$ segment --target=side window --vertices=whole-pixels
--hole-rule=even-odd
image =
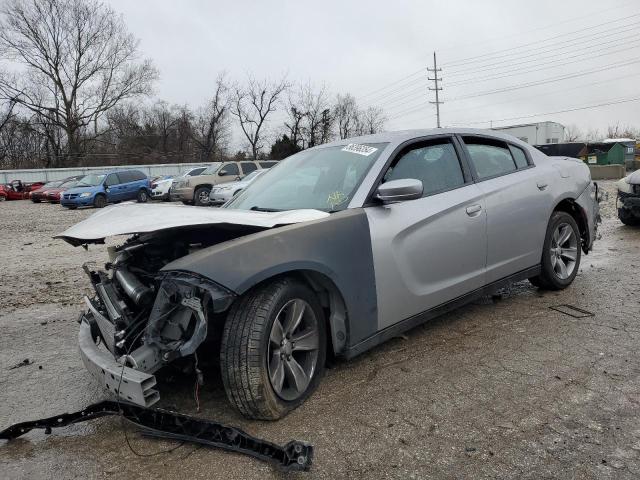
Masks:
[[[224,171],[227,176],[236,176],[240,175],[238,165],[235,163],[228,163],[223,166],[220,171]]]
[[[479,178],[482,179],[505,174],[516,171],[516,165],[509,149],[505,143],[499,141],[495,141],[472,138],[465,138],[465,142],[473,165]]]
[[[148,177],[145,174],[140,171],[135,170],[132,172],[134,177],[133,180],[135,181],[139,181],[144,180]]]
[[[107,176],[104,183],[106,187],[116,185],[120,183],[121,183],[119,178],[117,174],[113,173]]]
[[[243,174],[245,174],[245,175],[257,170],[257,167],[255,163],[249,162],[243,162],[241,163]]]
[[[133,171],[123,171],[118,174],[118,175],[120,179],[120,183],[127,183],[131,182],[135,180],[135,175]]]
[[[393,180],[410,178],[421,180],[424,188],[423,197],[437,192],[462,186],[465,182],[461,166],[453,144],[447,142],[434,144],[415,146],[402,153],[385,174],[383,182]]]
[[[197,176],[201,174],[205,169],[207,167],[200,167],[202,168],[197,168],[189,172],[188,176]]]
[[[524,151],[520,148],[516,147],[512,145],[509,145],[509,148],[514,159],[516,165],[518,169],[524,168],[528,166],[527,158]]]
[[[272,167],[273,166],[278,162],[274,161],[261,161],[259,163],[261,167],[267,169]]]

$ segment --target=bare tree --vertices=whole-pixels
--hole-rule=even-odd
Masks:
[[[629,125],[621,125],[619,122],[614,125],[608,126],[607,133],[607,138],[638,138],[640,132],[635,128]]]
[[[327,120],[326,116],[330,108],[329,100],[327,90],[325,84],[316,89],[309,81],[307,84],[300,87],[300,91],[301,105],[307,115],[304,122],[302,131],[305,139],[306,146],[309,147],[328,142],[329,138],[323,140],[323,121]]]
[[[584,137],[582,130],[578,126],[574,124],[569,124],[565,129],[565,141],[570,142],[574,142],[583,139]]]
[[[602,136],[600,132],[597,128],[592,128],[588,130],[586,135],[585,136],[585,140],[586,140],[590,142],[594,142],[602,140]]]
[[[21,63],[25,69],[18,74],[0,76],[0,98],[9,99],[65,130],[68,152],[72,155],[81,151],[85,134],[92,138],[97,136],[98,123],[109,110],[124,100],[149,93],[157,72],[150,60],[138,61],[138,41],[127,30],[122,18],[106,5],[96,0],[8,0],[3,9],[0,24],[0,48],[6,59]],[[94,131],[92,137],[88,131],[92,125]]]
[[[374,134],[383,131],[387,119],[382,108],[371,106],[360,113],[359,117],[361,120],[361,134]]]
[[[303,110],[294,104],[290,97],[288,112],[289,119],[285,122],[285,126],[289,134],[288,137],[295,147],[305,148],[304,141],[302,137],[302,124],[308,113]]]
[[[257,81],[252,76],[248,76],[246,87],[235,86],[232,114],[238,118],[242,132],[248,141],[251,149],[251,158],[258,159],[261,150],[264,146],[263,141],[266,122],[269,115],[276,110],[281,95],[290,87],[284,78],[274,83],[268,80]]]
[[[231,104],[231,100],[229,96],[229,90],[226,84],[224,73],[216,79],[215,91],[213,96],[205,107],[199,110],[195,120],[193,140],[200,149],[202,160],[208,161],[224,154],[228,147],[230,136],[230,120],[229,116]]]
[[[334,118],[337,124],[339,137],[342,139],[348,138],[357,134],[360,121],[359,114],[355,98],[349,94],[344,95],[338,94],[336,98],[336,102],[333,108],[334,114]]]

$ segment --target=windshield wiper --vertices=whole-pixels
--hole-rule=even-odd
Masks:
[[[280,212],[284,210],[280,209],[266,208],[257,206],[254,206],[250,208],[251,211],[270,212]]]

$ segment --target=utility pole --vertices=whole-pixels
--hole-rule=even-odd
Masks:
[[[443,79],[438,77],[438,73],[443,69],[437,67],[436,53],[434,50],[433,57],[433,68],[427,68],[427,71],[434,74],[433,78],[428,78],[428,80],[434,82],[434,88],[428,87],[428,91],[435,91],[435,102],[431,101],[429,103],[436,105],[437,128],[441,128],[440,115],[440,104],[445,103],[439,100],[439,93],[442,89],[442,87],[439,87],[439,83]]]

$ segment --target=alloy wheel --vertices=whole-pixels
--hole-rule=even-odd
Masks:
[[[201,205],[205,205],[209,203],[209,192],[205,190],[204,190],[200,192],[198,196],[198,200]]]
[[[565,280],[571,276],[576,266],[576,262],[578,251],[578,244],[577,237],[571,225],[567,223],[561,223],[556,228],[551,239],[550,256],[552,269],[558,278]]]
[[[283,399],[289,401],[295,400],[304,394],[316,371],[320,340],[319,335],[318,321],[312,308],[307,302],[301,299],[292,299],[281,308],[276,317],[271,328],[267,352],[268,372],[271,384],[276,394]]]

